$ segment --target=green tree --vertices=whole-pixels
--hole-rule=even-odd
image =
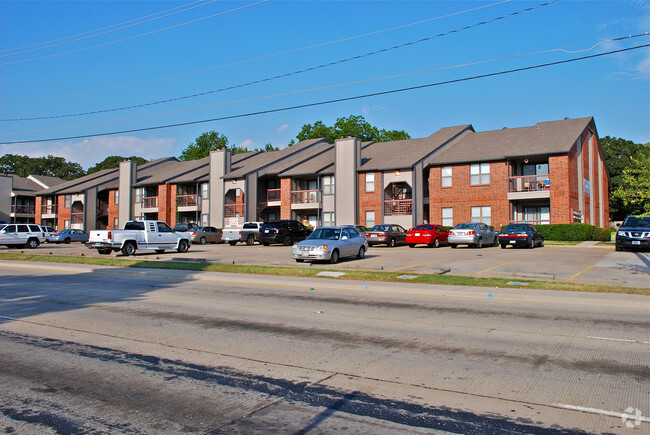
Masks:
[[[15,174],[21,177],[26,177],[29,175],[37,175],[57,177],[66,180],[72,180],[86,174],[80,164],[66,161],[64,158],[50,155],[46,157],[39,157],[35,158],[24,156],[9,154],[0,157],[0,172],[11,174]]]
[[[622,198],[613,194],[615,191],[623,191],[628,182],[623,176],[623,172],[630,164],[631,158],[635,156],[643,149],[643,145],[637,144],[632,141],[614,137],[606,136],[599,139],[604,158],[610,177],[609,189],[611,194],[610,203],[610,219],[615,220],[623,220],[627,215],[634,214],[630,204],[625,204]]]
[[[274,147],[271,143],[267,143],[263,148],[257,148],[253,151],[262,152],[267,152],[278,151],[279,149],[280,148]]]
[[[228,140],[226,136],[213,130],[202,134],[196,138],[195,142],[189,144],[182,152],[179,158],[182,161],[198,160],[208,156],[211,151],[227,148],[228,144]]]
[[[620,177],[621,182],[617,188],[612,192],[612,196],[622,203],[629,215],[645,214],[650,213],[650,142],[637,150],[636,154],[630,157],[628,165],[624,168]]]
[[[133,161],[139,165],[141,165],[149,161],[141,157],[133,156],[129,157],[115,156],[109,156],[101,162],[92,167],[88,169],[87,174],[91,174],[105,169],[110,169],[119,167],[120,162],[127,160]]]
[[[338,118],[333,126],[327,126],[321,121],[317,121],[313,124],[305,124],[296,137],[300,141],[319,138],[325,138],[331,143],[340,138],[349,136],[358,138],[363,141],[385,142],[397,140],[410,139],[410,136],[404,131],[379,129],[367,122],[363,116],[359,115],[350,115],[352,116]]]

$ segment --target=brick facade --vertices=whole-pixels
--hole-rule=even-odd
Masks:
[[[281,206],[280,219],[291,219],[291,178],[280,178],[280,184]]]
[[[358,178],[359,192],[358,196],[359,206],[359,224],[367,227],[366,216],[366,211],[375,211],[375,224],[379,224],[383,223],[382,208],[383,199],[382,178],[381,172],[374,172],[375,177],[374,184],[374,191],[370,192],[366,192],[366,173],[359,173]]]
[[[115,229],[115,221],[119,216],[119,204],[115,204],[115,198],[117,194],[117,190],[110,190],[108,194],[109,195],[108,208],[108,228]],[[118,227],[124,224],[118,221]]]

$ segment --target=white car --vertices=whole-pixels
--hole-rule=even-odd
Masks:
[[[495,246],[499,244],[499,239],[493,228],[483,223],[477,223],[471,222],[458,224],[451,229],[448,234],[448,242],[451,247],[455,248],[460,244],[465,244],[471,247],[481,248],[486,244],[491,246]]]
[[[320,227],[315,230],[304,240],[293,245],[292,250],[292,257],[298,262],[302,262],[306,260],[315,260],[328,261],[333,264],[338,262],[340,258],[355,256],[359,259],[363,259],[368,248],[366,237],[352,226],[329,226],[327,227]]]
[[[27,247],[31,249],[38,247],[40,243],[44,242],[46,238],[45,232],[42,231],[40,226],[35,224],[4,224],[0,226],[0,245],[4,245],[8,247],[13,247],[20,248]]]

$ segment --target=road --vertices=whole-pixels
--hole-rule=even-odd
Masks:
[[[0,431],[22,433],[383,433],[647,433],[649,428],[650,300],[647,296],[437,286],[174,271],[134,270],[95,266],[0,262]]]

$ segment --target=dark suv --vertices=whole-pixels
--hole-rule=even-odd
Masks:
[[[642,217],[632,216],[628,216],[619,228],[616,234],[616,251],[621,251],[627,249],[639,249],[650,250],[650,216]]]
[[[276,220],[278,221],[265,222],[261,227],[259,231],[259,240],[265,247],[272,243],[280,243],[286,246],[290,246],[295,242],[303,240],[307,238],[311,234],[312,230],[296,220]]]

